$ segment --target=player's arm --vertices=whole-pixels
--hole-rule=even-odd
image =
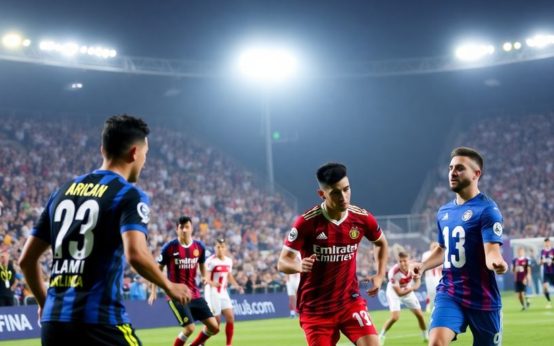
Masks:
[[[439,266],[443,263],[444,255],[444,249],[441,245],[432,250],[429,256],[420,264],[414,264],[413,266],[414,278],[418,278],[427,270],[432,269]]]
[[[191,293],[189,289],[186,285],[173,283],[167,279],[167,278],[156,264],[147,246],[145,233],[137,230],[129,230],[122,233],[123,242],[125,255],[130,265],[142,276],[149,281],[162,288],[171,298],[176,300],[183,304],[189,303],[191,297]]]
[[[500,244],[496,243],[486,242],[484,245],[486,265],[489,270],[494,271],[498,274],[504,274],[508,269],[508,265],[503,258],[501,254],[500,248]]]
[[[151,306],[153,303],[157,298],[157,287],[158,287],[155,283],[151,282],[150,285],[150,295],[148,299],[148,302]],[[163,273],[164,266],[163,264],[159,264],[159,268]]]
[[[211,283],[210,277],[208,275],[209,272],[206,270],[206,266],[205,263],[199,263],[199,268],[203,284],[206,285]],[[218,286],[213,286],[216,287]]]
[[[40,308],[43,308],[46,297],[46,291],[42,279],[42,273],[39,260],[41,255],[47,250],[50,244],[37,237],[30,235],[25,244],[21,255],[19,259],[18,263],[24,275],[25,279],[37,302]]]
[[[244,291],[243,289],[236,280],[232,272],[229,272],[228,275],[228,280],[235,288],[238,292],[242,294]]]
[[[373,241],[374,247],[374,257],[376,268],[377,273],[368,279],[372,283],[372,287],[367,290],[368,296],[375,296],[378,292],[381,286],[383,281],[386,274],[386,267],[388,260],[388,242],[383,232],[377,240]]]
[[[287,247],[283,247],[279,258],[277,267],[279,271],[288,274],[302,273],[302,263],[298,257],[298,253]]]
[[[532,274],[531,270],[531,266],[529,265],[527,265],[527,270],[526,277],[527,281],[526,284],[532,282],[531,276]]]

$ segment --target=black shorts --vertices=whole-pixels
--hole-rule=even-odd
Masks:
[[[41,336],[42,346],[57,346],[70,344],[74,342],[80,346],[141,346],[142,344],[136,335],[134,330],[130,324],[110,325],[63,322],[42,322]]]
[[[554,274],[543,273],[543,283],[549,283],[549,284],[554,286]]]
[[[168,303],[170,307],[178,321],[181,326],[185,326],[195,322],[193,321],[203,321],[213,316],[213,315],[205,299],[203,298],[198,298],[190,300],[192,301],[189,304],[183,305],[178,302],[173,300],[169,300]]]
[[[515,281],[515,292],[525,292],[526,290],[526,286],[523,282],[519,281]]]

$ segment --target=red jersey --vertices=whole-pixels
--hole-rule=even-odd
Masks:
[[[519,257],[513,259],[513,264],[515,276],[515,280],[518,282],[523,282],[526,277],[527,277],[528,273],[528,269],[530,265],[530,259],[527,257]]]
[[[356,272],[356,259],[358,247],[364,236],[371,241],[376,241],[381,237],[382,232],[374,216],[365,210],[355,206],[349,206],[342,220],[332,220],[327,214],[324,203],[315,207],[298,217],[284,243],[285,247],[300,254],[301,258],[308,257],[316,253],[316,260],[310,273],[302,273],[297,295],[298,299],[298,309],[300,313],[319,314],[329,314],[344,309],[346,303],[361,300]]]
[[[176,283],[184,283],[191,291],[192,295],[192,299],[200,298],[201,295],[196,284],[197,265],[205,262],[205,247],[202,242],[195,240],[188,246],[182,245],[177,238],[163,245],[160,255],[157,260],[159,264],[167,266],[167,276],[170,281]]]

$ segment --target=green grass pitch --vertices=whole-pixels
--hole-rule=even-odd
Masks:
[[[545,300],[543,296],[531,298],[531,308],[527,311],[521,311],[514,294],[505,293],[503,297],[503,320],[504,329],[503,346],[519,346],[523,345],[541,346],[554,345],[554,310],[545,308]],[[280,318],[282,319],[262,320],[235,323],[235,331],[234,346],[257,346],[261,345],[280,346],[297,346],[306,345],[303,333],[298,323],[298,319]],[[385,345],[389,346],[402,345],[424,345],[415,318],[410,311],[403,310],[397,324],[388,332]],[[167,346],[172,345],[174,338],[180,330],[179,326],[169,328],[147,329],[138,330],[137,333],[145,346]],[[0,342],[0,346],[38,346],[41,342],[37,339],[28,339]],[[459,336],[457,341],[451,344],[455,346],[472,346],[472,338],[469,331]],[[379,311],[370,313],[376,325],[380,328],[388,316],[388,311]],[[220,334],[209,340],[206,346],[213,345],[225,346],[224,325]],[[341,336],[338,346],[351,345],[345,337]],[[194,335],[200,330],[199,324]]]

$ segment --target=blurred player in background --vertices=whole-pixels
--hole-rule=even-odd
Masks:
[[[167,265],[167,275],[170,281],[187,285],[192,293],[192,299],[187,305],[172,299],[168,301],[169,306],[183,329],[178,335],[174,342],[174,346],[183,346],[195,329],[194,321],[201,321],[205,326],[194,341],[189,345],[196,346],[203,345],[207,339],[219,332],[219,325],[212,313],[206,301],[201,295],[196,283],[197,268],[199,268],[204,284],[207,280],[205,262],[205,245],[201,242],[192,238],[193,227],[191,217],[181,216],[176,223],[177,238],[170,241],[163,246],[157,260],[161,271]],[[148,303],[152,304],[157,297],[157,290],[156,285],[152,284],[151,292]]]
[[[427,299],[426,312],[429,313],[431,312],[434,306],[434,302],[436,294],[436,289],[440,281],[442,274],[442,265],[434,268],[430,269],[425,272],[425,282],[427,295]],[[426,260],[431,254],[439,245],[437,242],[431,242],[429,250],[423,253],[422,258],[422,262]]]
[[[350,204],[351,192],[346,167],[338,163],[331,163],[321,166],[317,171],[317,178],[319,185],[318,194],[324,201],[297,218],[285,241],[278,263],[278,270],[287,274],[302,273],[298,290],[298,308],[301,324],[309,346],[335,346],[340,337],[340,332],[346,335],[350,341],[358,346],[378,346],[379,342],[376,329],[367,311],[366,301],[361,297],[356,272],[356,258],[359,245],[364,236],[376,246],[375,255],[377,274],[368,280],[374,285],[367,291],[370,296],[376,296],[382,283],[386,269],[388,247],[386,239],[375,218],[365,210]]]
[[[544,239],[544,247],[542,251],[541,249],[540,263],[543,267],[543,291],[546,298],[547,302],[546,308],[552,308],[552,306],[549,291],[549,285],[554,286],[554,248],[551,247],[551,243],[549,238]]]
[[[298,288],[300,281],[300,273],[293,274],[286,274],[285,276],[287,293],[289,301],[289,305],[290,315],[291,318],[295,318],[297,315],[297,307],[296,309],[297,295]]]
[[[509,267],[501,255],[503,218],[495,202],[479,191],[478,183],[483,171],[483,158],[477,151],[463,146],[452,150],[449,168],[449,183],[451,190],[456,193],[456,198],[440,208],[437,214],[438,238],[439,245],[423,263],[414,265],[413,272],[417,275],[443,264],[443,276],[437,288],[437,294],[430,324],[429,345],[447,345],[456,338],[457,334],[464,332],[469,324],[474,338],[473,346],[499,345],[502,343],[501,298],[494,273],[503,275]]]
[[[520,247],[517,251],[518,257],[513,259],[512,263],[513,263],[512,271],[513,271],[515,278],[515,291],[522,306],[522,310],[526,310],[529,306],[528,298],[526,296],[526,292],[527,284],[530,283],[531,273],[531,262],[530,258],[526,257],[524,248]]]
[[[29,287],[32,291],[42,313],[41,328],[42,345],[64,345],[75,343],[86,345],[140,345],[124,307],[122,294],[124,263],[123,255],[134,269],[142,276],[160,286],[174,300],[184,304],[190,299],[190,291],[186,286],[170,282],[154,263],[146,242],[147,226],[149,219],[149,200],[144,192],[132,184],[138,180],[148,152],[148,126],[141,119],[123,115],[109,118],[104,125],[101,150],[103,159],[101,168],[66,183],[53,193],[25,245],[19,261]],[[49,287],[46,293],[43,283],[39,258],[50,246],[53,256]]]
[[[386,294],[387,299],[391,313],[390,318],[385,322],[379,335],[381,345],[384,345],[385,337],[387,332],[398,320],[400,316],[401,304],[409,308],[416,317],[420,328],[422,332],[422,336],[424,341],[428,340],[426,325],[419,301],[414,293],[420,286],[420,278],[414,279],[410,271],[410,264],[408,254],[404,252],[398,252],[398,263],[391,268],[388,273],[388,277],[389,281],[387,285]]]
[[[237,290],[240,294],[244,292],[242,288],[237,282],[232,274],[233,262],[231,258],[225,255],[227,247],[223,238],[219,238],[215,247],[215,254],[209,257],[206,261],[207,277],[205,289],[205,294],[206,300],[214,315],[218,323],[221,324],[221,317],[222,313],[226,322],[225,330],[226,338],[226,345],[231,346],[234,332],[234,315],[230,297],[228,291],[228,283],[231,283]]]

